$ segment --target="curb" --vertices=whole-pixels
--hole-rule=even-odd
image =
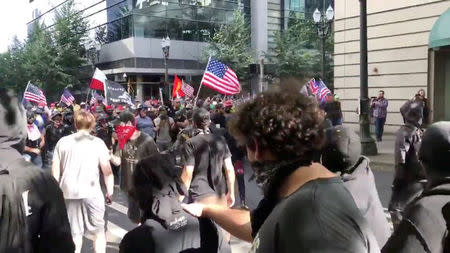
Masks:
[[[390,172],[394,172],[394,167],[396,166],[392,163],[388,162],[384,162],[372,161],[371,159],[370,165],[371,169],[377,171]]]

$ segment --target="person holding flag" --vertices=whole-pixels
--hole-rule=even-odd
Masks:
[[[60,99],[60,103],[63,103],[67,105],[67,106],[71,106],[74,103],[75,99],[73,96],[67,88],[65,88],[63,94],[62,94]]]

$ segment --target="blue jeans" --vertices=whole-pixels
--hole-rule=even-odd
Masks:
[[[30,162],[36,166],[40,168],[43,168],[43,164],[41,155],[32,155],[25,153],[21,156],[27,161]]]
[[[377,141],[381,141],[382,140],[382,136],[384,131],[384,127],[386,120],[386,118],[375,118],[374,125],[375,123],[375,129],[376,137]]]

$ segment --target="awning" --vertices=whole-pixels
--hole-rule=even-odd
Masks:
[[[440,16],[433,26],[433,27],[430,34],[429,41],[429,48],[435,48],[445,46],[449,46],[450,44],[450,8]]]

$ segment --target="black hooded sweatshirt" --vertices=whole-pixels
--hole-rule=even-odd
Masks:
[[[15,96],[0,88],[0,171],[7,171],[8,175],[15,185],[17,200],[9,200],[12,201],[23,201],[24,213],[20,214],[11,213],[6,209],[0,209],[0,219],[6,219],[0,221],[0,224],[6,223],[20,215],[25,216],[26,232],[26,241],[24,244],[30,245],[30,249],[24,251],[17,249],[13,249],[17,246],[12,246],[11,252],[43,252],[47,253],[58,252],[74,252],[75,249],[72,238],[65,205],[62,193],[56,181],[50,174],[43,171],[24,160],[18,150],[23,150],[26,137],[26,119],[23,108]],[[2,200],[0,198],[0,207],[3,207]]]

